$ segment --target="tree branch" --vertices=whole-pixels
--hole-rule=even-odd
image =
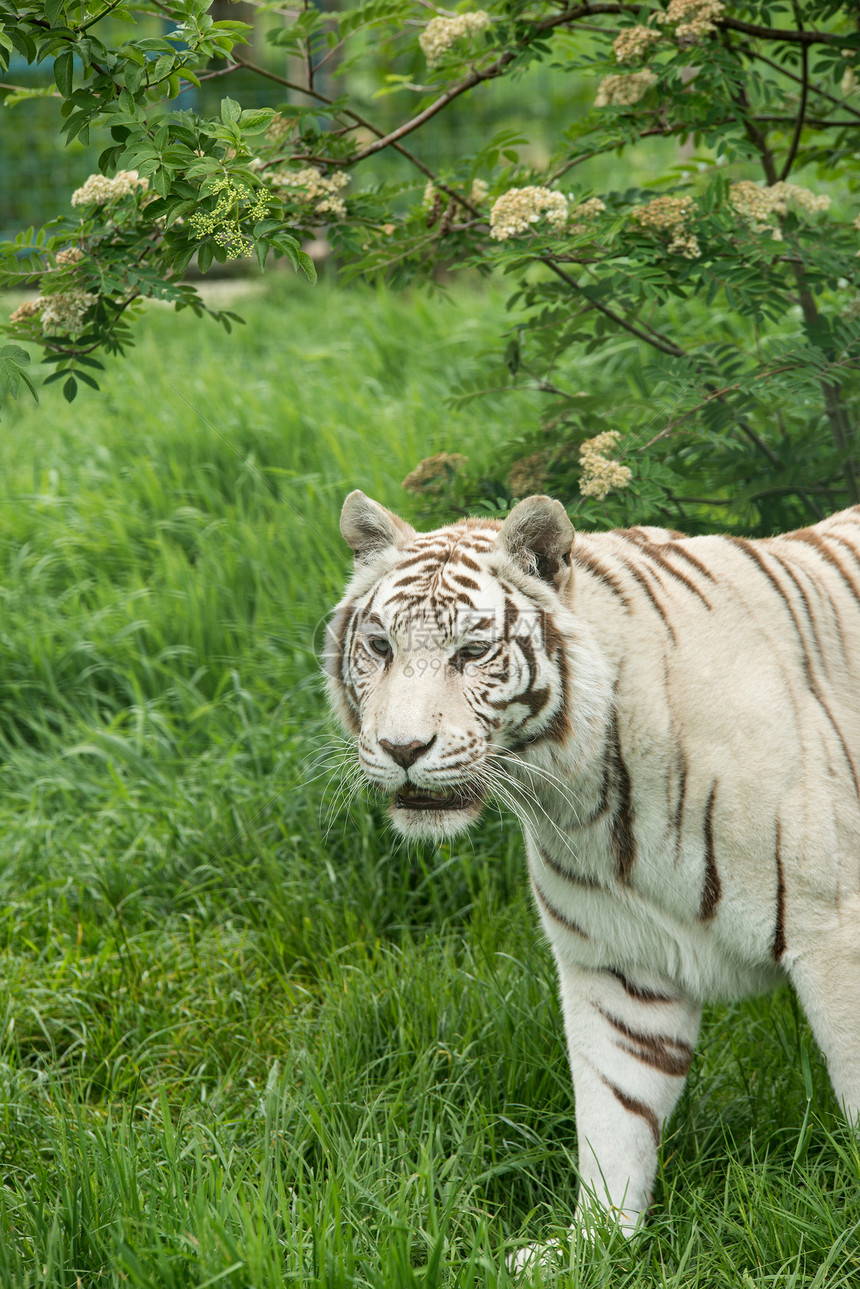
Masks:
[[[717,21],[716,25],[724,29],[734,30],[749,35],[773,41],[786,41],[807,46],[818,44],[834,45],[839,46],[844,43],[844,36],[827,32],[769,28],[747,23],[737,19],[723,17]]]
[[[390,133],[380,137],[352,157],[349,164],[362,160],[405,137],[445,108],[449,103],[481,82],[497,78],[514,59],[518,50],[531,43],[531,33],[483,69],[474,68],[469,74],[454,84],[425,109]],[[800,42],[805,48],[812,43],[837,44],[844,38],[827,33],[757,27],[734,19],[722,19],[717,25],[722,28],[741,31],[764,38]],[[600,2],[593,4],[580,5],[535,23],[530,31],[536,35],[541,35],[557,27],[577,22],[579,18],[604,13],[638,12],[634,4]],[[333,164],[348,164],[344,162],[333,161]]]
[[[481,82],[497,78],[516,57],[519,50],[528,46],[533,38],[560,26],[575,22],[578,18],[603,13],[639,12],[636,5],[621,3],[606,3],[602,0],[598,3],[581,5],[532,24],[529,36],[518,41],[515,48],[507,50],[485,68],[481,69],[474,68],[469,74],[453,85],[421,112],[389,134],[379,138],[351,158],[347,164],[362,160],[406,136],[446,107],[449,103]]]
[[[688,356],[685,351],[658,333],[650,335],[586,293],[584,289],[549,257],[537,257],[538,261],[546,265],[572,290],[584,296],[590,305],[621,327],[661,352],[675,357],[684,358]]]
[[[764,63],[787,78],[799,84],[803,85],[803,79],[780,64],[749,46],[738,46],[741,52]],[[811,92],[838,106],[844,111],[860,120],[860,110],[854,108],[841,99],[809,81],[808,87]]]
[[[789,174],[797,154],[805,117],[809,87],[808,76],[808,46],[804,45],[801,50],[802,85],[797,117],[788,154],[779,176],[780,181],[785,181]],[[802,30],[802,19],[795,4],[795,16],[799,31]]]
[[[399,143],[394,142],[390,145],[430,180],[439,189],[478,219],[483,219],[484,215],[470,200],[438,179],[437,175],[411,151]],[[335,101],[316,90],[309,90],[305,87],[278,75],[247,60],[237,57],[234,52],[232,56],[236,64],[276,82],[290,89],[310,96],[330,106]],[[346,108],[337,109],[351,119],[358,125],[369,130],[379,138],[383,137],[383,131],[354,110]],[[326,159],[327,164],[352,165],[361,158],[357,153],[349,158],[342,160]]]
[[[701,373],[701,367],[696,359],[658,333],[649,335],[598,301],[585,296],[589,303],[621,327],[653,347],[671,356],[689,359]],[[745,420],[738,420],[737,427],[767,459],[771,465],[781,470],[784,465],[770,447]],[[545,263],[572,289],[584,295],[583,288],[548,258],[538,257],[539,262]],[[714,390],[709,381],[703,380],[703,388],[711,392],[711,398],[724,403],[727,390]],[[794,491],[805,500],[812,510],[816,509],[806,490],[798,487]],[[827,386],[822,386],[827,398]]]
[[[118,5],[122,3],[122,0],[112,0],[101,12],[95,15],[84,23],[73,30],[78,34],[89,29],[99,21],[109,15]]]

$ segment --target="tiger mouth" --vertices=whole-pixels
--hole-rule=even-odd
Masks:
[[[468,793],[463,790],[455,791],[446,789],[435,791],[406,784],[395,793],[394,802],[396,808],[415,811],[436,811],[463,810],[478,803],[479,797],[473,793]]]

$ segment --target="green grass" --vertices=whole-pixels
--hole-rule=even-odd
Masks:
[[[494,341],[505,320],[498,298],[460,292],[452,304],[288,284],[240,307],[250,323],[233,337],[157,309],[147,313],[137,352],[108,373],[103,395],[85,393],[70,407],[48,390],[38,411],[13,404],[1,427],[0,704],[3,986],[0,1001],[0,1285],[90,1287],[506,1286],[505,1254],[520,1243],[565,1236],[575,1198],[573,1105],[551,963],[529,902],[518,834],[512,821],[491,816],[474,836],[438,850],[405,849],[367,801],[345,809],[329,779],[331,737],[313,647],[349,566],[336,526],[343,493],[356,486],[408,510],[398,482],[420,457],[446,448],[488,461],[528,402],[470,404],[453,415],[442,402],[472,348]],[[710,1011],[689,1085],[665,1143],[654,1221],[636,1245],[574,1246],[558,1283],[580,1286],[847,1286],[860,1284],[860,1156],[838,1115],[817,1057],[789,994]]]

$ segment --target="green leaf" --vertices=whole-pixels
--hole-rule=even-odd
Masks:
[[[242,110],[239,120],[240,127],[244,133],[256,133],[265,130],[269,125],[275,115],[274,109],[266,108]]]
[[[139,89],[146,73],[146,68],[133,62],[128,62],[122,74],[123,83],[130,93],[135,94]]]
[[[16,345],[10,344],[0,347],[0,381],[17,400],[21,382],[26,385],[36,402],[38,402],[37,392],[30,378],[24,369],[30,362],[30,357],[27,351]]]
[[[176,54],[172,52],[169,54],[164,54],[156,60],[154,68],[151,73],[150,78],[150,83],[156,83],[161,81],[170,74],[173,68],[176,60]]]
[[[60,23],[61,16],[64,16],[65,0],[45,0],[44,9],[45,16],[51,27],[57,27]]]
[[[73,402],[77,393],[77,385],[75,376],[70,375],[63,385],[63,394],[67,402]]]
[[[196,160],[188,166],[185,172],[187,177],[194,177],[202,175],[206,175],[223,170],[223,164],[214,158],[206,156]]]
[[[314,263],[310,256],[304,251],[299,249],[297,253],[298,262],[308,280],[314,285],[317,280],[317,271]]]
[[[22,102],[34,99],[56,97],[56,89],[52,86],[46,86],[42,87],[29,89],[23,88],[7,94],[2,105],[8,108]]]
[[[226,125],[234,125],[239,122],[242,114],[242,110],[239,103],[229,97],[225,97],[221,102],[220,108],[221,120]]]
[[[53,69],[54,80],[61,94],[67,97],[72,93],[73,85],[74,57],[71,50],[66,50],[55,57]]]

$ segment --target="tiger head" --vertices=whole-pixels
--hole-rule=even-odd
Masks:
[[[329,624],[324,661],[331,700],[347,731],[356,737],[360,764],[368,782],[388,798],[394,827],[407,836],[441,837],[462,831],[477,819],[489,794],[501,795],[513,768],[550,746],[586,744],[606,686],[599,662],[569,604],[573,528],[560,502],[533,496],[516,505],[503,522],[472,518],[423,534],[358,490],[346,497],[340,530],[356,556],[353,577]]]

